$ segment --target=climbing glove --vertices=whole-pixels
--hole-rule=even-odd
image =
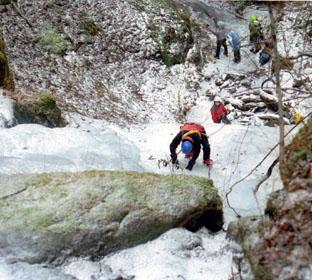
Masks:
[[[211,167],[213,162],[211,159],[206,159],[208,160],[204,160],[203,162],[206,166]]]
[[[177,161],[177,156],[178,155],[174,154],[169,155],[171,156],[171,161],[174,165]]]

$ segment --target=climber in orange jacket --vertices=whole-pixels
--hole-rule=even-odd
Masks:
[[[191,171],[200,153],[201,145],[203,146],[203,163],[208,166],[212,166],[212,162],[210,159],[210,147],[206,133],[205,129],[202,125],[195,123],[186,123],[180,127],[180,132],[175,136],[170,145],[171,160],[174,165],[177,161],[177,156],[176,149],[182,141],[181,150],[186,156],[191,158],[186,168],[187,170]]]

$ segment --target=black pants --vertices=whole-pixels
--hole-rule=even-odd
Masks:
[[[239,63],[241,60],[240,49],[236,49],[235,51],[234,49],[234,61],[235,63]]]
[[[231,123],[231,121],[227,118],[226,114],[225,116],[219,119],[216,123],[232,124]]]
[[[217,46],[216,53],[215,57],[219,59],[220,58],[220,54],[221,46],[223,46],[224,50],[224,55],[226,56],[228,55],[228,51],[226,43],[226,39],[222,39],[224,40],[217,40]]]
[[[256,53],[261,49],[261,40],[262,40],[264,39],[258,36],[250,36],[250,43],[252,46],[252,48],[250,50],[251,52]]]

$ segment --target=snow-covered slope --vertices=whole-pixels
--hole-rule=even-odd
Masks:
[[[72,115],[71,127],[52,129],[36,125],[21,125],[8,129],[0,128],[1,150],[0,156],[1,173],[67,171],[75,171],[89,169],[107,169],[147,171],[170,175],[169,167],[158,166],[158,159],[169,159],[169,144],[179,128],[178,124],[161,124],[134,126],[125,129],[97,120]],[[168,232],[156,240],[136,248],[123,251],[105,259],[99,263],[78,259],[71,260],[63,269],[64,273],[68,273],[82,280],[97,279],[111,279],[115,275],[134,275],[139,279],[145,279],[148,272],[150,279],[180,279],[199,280],[205,275],[210,275],[216,279],[227,279],[230,273],[232,252],[223,232],[211,237],[206,231],[193,234],[181,229]],[[210,175],[224,200],[224,207],[226,224],[236,217],[225,201],[225,194],[233,183],[248,173],[278,140],[278,128],[258,126],[222,125],[213,124],[209,121],[204,121],[211,146],[211,158],[215,161]],[[258,209],[253,193],[253,187],[266,170],[264,166],[257,169],[251,177],[235,187],[229,197],[230,203],[241,215],[258,214],[264,206],[266,196],[272,189],[280,186],[280,181],[276,171],[268,182],[262,186],[257,197],[261,205]],[[208,109],[203,113],[205,102],[194,107],[190,114],[190,121],[202,121],[208,118]],[[181,170],[173,171],[177,173],[185,173],[208,177],[208,169],[202,163],[202,154],[191,172]],[[42,267],[23,264],[25,279],[35,279],[42,271]],[[14,266],[0,265],[0,271],[6,280],[14,278],[20,270]],[[187,165],[187,160],[180,156],[181,167]],[[276,153],[268,158],[267,165],[276,157]],[[43,270],[50,275],[57,273],[53,270],[49,271]]]
[[[127,52],[126,59],[119,63],[114,60],[117,54],[110,48],[105,50],[107,56],[103,57],[96,52],[101,49],[100,39],[96,38],[94,44],[98,49],[87,44],[82,47],[86,53],[82,54],[70,52],[61,57],[41,53],[42,57],[35,57],[37,51],[25,49],[24,41],[19,38],[15,46],[8,33],[7,44],[16,74],[17,87],[27,91],[32,84],[36,90],[48,88],[63,101],[78,109],[86,115],[104,117],[106,121],[93,119],[75,114],[68,114],[69,126],[65,128],[50,129],[35,125],[21,125],[8,129],[0,128],[0,173],[8,174],[26,172],[76,171],[90,169],[128,170],[145,171],[167,174],[171,172],[211,177],[223,198],[226,224],[237,218],[224,197],[231,186],[251,171],[256,165],[278,141],[278,129],[274,127],[257,126],[257,119],[252,120],[248,117],[245,125],[234,124],[225,126],[212,123],[209,111],[211,104],[207,96],[209,92],[230,98],[231,92],[225,87],[216,86],[215,80],[230,72],[243,73],[252,88],[258,87],[265,76],[256,77],[251,73],[259,68],[256,56],[251,56],[247,48],[242,51],[242,61],[239,65],[232,62],[232,55],[204,65],[203,69],[198,69],[194,64],[187,63],[168,68],[157,60],[142,61],[144,50],[153,50],[153,42],[146,40],[145,35],[137,33],[134,41],[143,46],[138,53]],[[118,275],[134,276],[138,279],[155,279],[184,279],[193,280],[210,279],[229,279],[232,252],[223,232],[212,236],[205,230],[192,234],[182,229],[174,229],[152,242],[109,256],[99,262],[77,259],[72,260],[64,267],[55,269],[25,264],[4,264],[0,259],[0,278],[5,280],[12,279],[36,280],[46,274],[53,279],[66,279],[66,273],[82,280],[116,279]],[[201,122],[206,128],[211,146],[211,158],[215,161],[211,173],[202,163],[201,154],[193,171],[177,170],[172,171],[169,167],[158,166],[158,160],[169,159],[169,144],[179,129],[176,119]],[[277,156],[277,150],[247,179],[236,185],[229,196],[230,205],[242,216],[262,213],[267,193],[282,186],[276,168],[269,180],[261,187],[255,199],[253,192],[254,186],[264,174],[268,166]],[[51,4],[53,9],[63,5],[75,6],[83,2],[88,3],[91,18],[98,19],[96,5],[101,8],[108,3],[117,9],[105,19],[109,23],[111,17],[124,15],[133,9],[124,1],[81,1],[65,4],[64,0]],[[247,36],[247,22],[230,15],[225,5],[223,19],[243,37]],[[5,18],[13,37],[18,36],[23,28],[27,28],[26,39],[31,41],[33,35],[20,17],[14,25],[15,18]],[[6,99],[0,99],[1,113],[7,120],[12,120],[12,109]],[[146,24],[134,16],[133,27],[129,32],[146,31]],[[20,1],[29,19],[37,18],[28,5],[30,1]],[[43,7],[44,1],[38,1],[41,13],[40,24],[46,13]],[[267,13],[253,8],[246,15]],[[182,167],[186,166],[187,160],[180,154],[179,159]],[[124,124],[132,121],[144,124],[128,126]],[[204,1],[218,7],[219,2]],[[234,84],[238,91],[247,89]],[[84,69],[91,63],[92,72]],[[304,112],[310,112],[312,108],[306,107]],[[61,20],[70,20],[66,14]],[[108,34],[113,35],[107,23]],[[265,72],[268,66],[259,69]],[[31,65],[24,62],[27,57]],[[124,19],[131,22],[131,16]],[[119,32],[126,31],[119,26]],[[13,11],[9,9],[8,14],[12,15]],[[52,17],[51,22],[57,21]]]

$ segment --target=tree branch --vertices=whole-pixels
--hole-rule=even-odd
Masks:
[[[282,173],[284,169],[285,159],[285,153],[284,130],[284,125],[283,116],[284,118],[282,95],[280,79],[281,62],[277,46],[277,29],[275,19],[273,14],[273,10],[272,5],[269,1],[268,8],[269,6],[269,12],[271,24],[271,34],[273,41],[273,50],[274,54],[273,59],[273,64],[275,64],[274,71],[275,78],[276,82],[276,94],[278,98],[279,125],[280,129],[279,131],[280,133],[279,154],[279,158],[280,170]]]
[[[271,176],[272,172],[272,171],[275,166],[279,161],[279,160],[277,157],[270,166],[269,169],[268,169],[266,174],[260,181],[256,186],[254,190],[254,193],[256,193],[259,189],[262,184]]]
[[[312,57],[312,53],[307,53],[299,52],[299,54],[295,56],[286,57],[287,59],[294,60],[305,56],[308,57]]]

